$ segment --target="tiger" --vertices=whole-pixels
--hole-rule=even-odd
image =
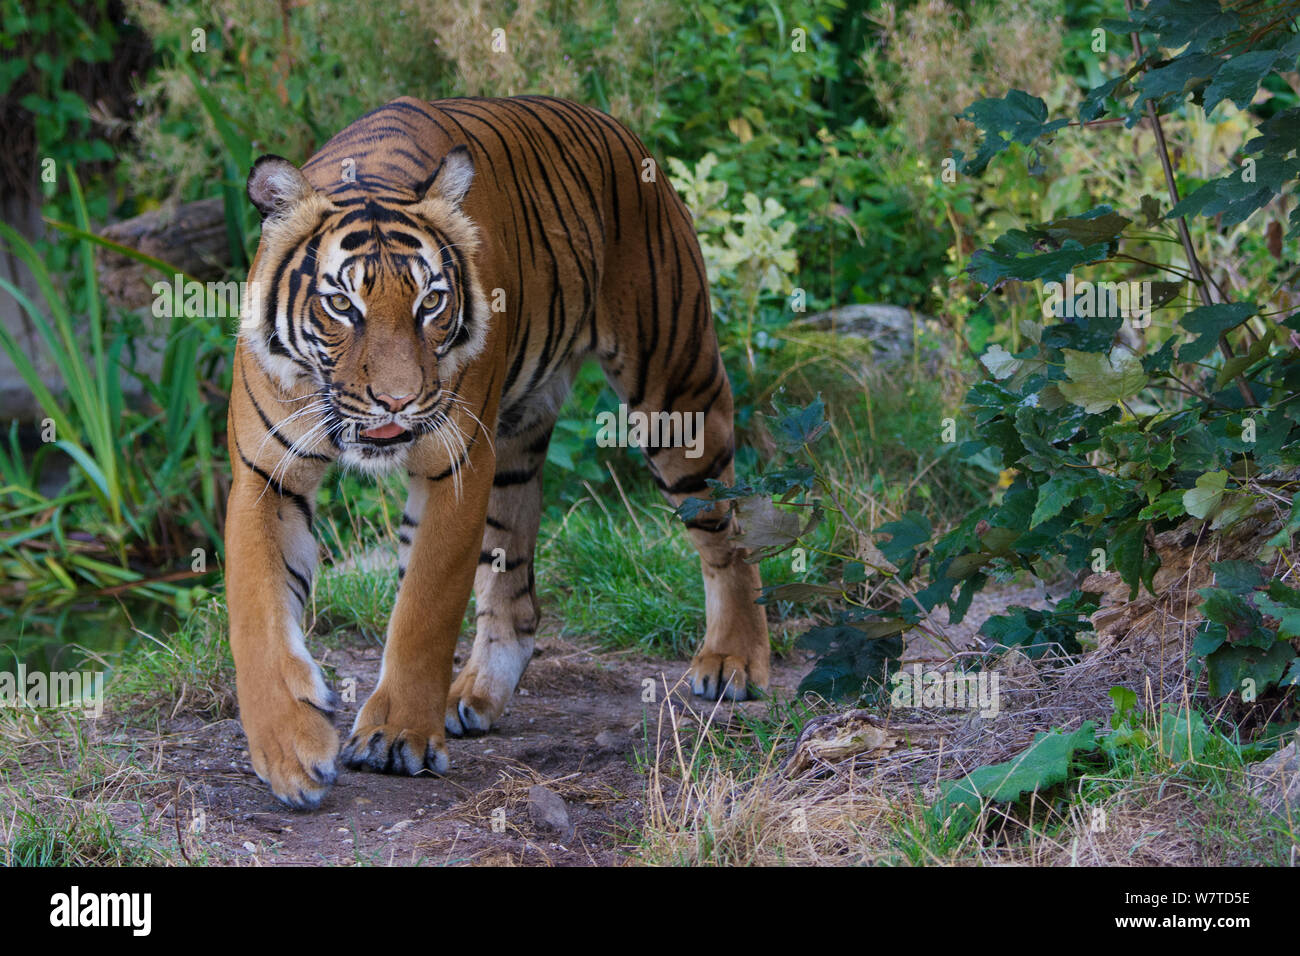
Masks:
[[[714,329],[706,267],[689,211],[636,134],[602,111],[551,96],[422,100],[405,96],[365,114],[326,142],[301,168],[277,155],[263,155],[251,165],[245,192],[262,219],[233,356],[227,435],[232,471],[225,526],[226,592],[237,701],[253,770],[280,801],[295,809],[316,809],[343,769],[406,775],[449,773],[447,738],[485,734],[499,722],[533,654],[540,613],[533,566],[542,506],[542,470],[556,418],[581,364],[594,359],[627,412],[700,422],[700,441],[640,444],[651,478],[674,507],[693,497],[704,503],[684,524],[699,556],[705,597],[705,635],[684,676],[694,695],[740,701],[763,693],[769,684],[770,648],[758,567],[737,538],[738,516],[710,482],[734,483],[733,397]],[[304,627],[318,556],[313,530],[318,485],[335,465],[374,475],[406,473],[407,495],[398,533],[398,581],[377,682],[343,742],[332,721],[340,702],[307,649]],[[472,591],[476,601],[473,648],[453,680],[455,649]]]

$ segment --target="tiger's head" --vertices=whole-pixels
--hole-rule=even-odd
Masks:
[[[314,187],[303,172],[280,156],[263,156],[254,164],[246,184],[249,198],[262,215],[262,234],[241,316],[241,336],[263,368],[287,391],[301,394],[308,385],[322,434],[338,447],[340,463],[379,472],[400,465],[412,441],[447,424],[460,375],[485,344],[488,310],[474,264],[480,233],[460,207],[475,175],[468,149],[459,145],[445,156],[434,175],[414,191],[344,189],[328,194]]]

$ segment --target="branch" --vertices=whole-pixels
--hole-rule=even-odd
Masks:
[[[1160,160],[1171,203],[1176,206],[1180,200],[1177,184],[1172,167],[1162,125],[1153,99],[1147,98],[1146,107],[1157,145],[1157,154]],[[1179,216],[1176,221],[1191,275],[1203,304],[1207,306],[1215,303],[1194,247],[1185,217]],[[1243,375],[1239,375],[1234,379],[1247,406],[1253,406],[1256,400]],[[1219,336],[1218,346],[1226,361],[1235,357],[1225,332]],[[1144,54],[1138,32],[1130,34],[1136,56],[1141,60]],[[1126,9],[1131,16],[1133,12],[1133,0],[1125,0]],[[1220,291],[1220,298],[1226,301],[1226,297]]]

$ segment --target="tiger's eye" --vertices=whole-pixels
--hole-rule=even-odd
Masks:
[[[345,313],[351,310],[352,305],[350,298],[346,295],[341,293],[336,293],[328,297],[328,303],[336,312]]]
[[[436,310],[442,301],[444,293],[441,291],[431,291],[422,301],[421,306],[426,311],[432,311]]]

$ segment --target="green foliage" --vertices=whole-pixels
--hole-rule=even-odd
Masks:
[[[398,582],[395,555],[382,554],[382,563],[375,567],[341,567],[337,565],[325,569],[318,575],[313,593],[316,610],[315,630],[319,632],[342,628],[354,630],[373,643],[382,644],[390,615],[396,599]]]
[[[1105,287],[1092,300],[1076,297],[1074,282],[1083,266],[1123,262],[1154,265],[1135,253],[1155,238],[1180,243],[1178,227],[1149,195],[1131,215],[1107,205],[1010,230],[971,258],[966,272],[991,289],[1013,290],[1020,282],[1065,282],[1064,288],[1045,288],[1040,314],[1017,321],[1018,343],[1011,352],[997,345],[983,357],[990,376],[969,390],[962,420],[977,437],[960,445],[960,456],[1006,470],[1010,487],[938,537],[921,517],[910,513],[871,532],[882,558],[867,569],[872,583],[890,582],[890,601],[857,607],[844,591],[850,616],[811,638],[829,662],[816,680],[822,691],[877,672],[877,661],[844,625],[867,622],[883,636],[923,625],[929,612],[943,603],[956,624],[988,579],[1018,571],[1038,574],[1062,561],[1072,571],[1116,571],[1132,591],[1151,586],[1161,561],[1152,544],[1154,534],[1199,517],[1217,531],[1295,492],[1284,471],[1300,464],[1299,412],[1292,401],[1300,375],[1291,333],[1300,328],[1300,317],[1275,316],[1262,302],[1225,302],[1219,289],[1204,288],[1202,305],[1165,324],[1148,321],[1158,309],[1182,306],[1179,284],[1147,276],[1149,299],[1107,299]],[[1132,117],[1145,99],[1164,111],[1179,108],[1181,97],[1143,80],[1166,63],[1162,50],[1189,47],[1177,57],[1212,55],[1216,64],[1241,60],[1247,33],[1256,47],[1280,52],[1235,64],[1231,92],[1240,99],[1246,69],[1254,69],[1256,85],[1294,59],[1291,34],[1268,21],[1243,21],[1211,37],[1198,31],[1208,17],[1176,17],[1174,27],[1155,14],[1168,4],[1152,3],[1140,19],[1148,50],[1128,77],[1085,106],[1089,120],[1113,111]],[[1051,644],[1076,654],[1097,596],[1076,592],[1047,611],[1017,608],[986,623],[984,633],[996,646],[1026,646],[1035,657]],[[1066,120],[1051,120],[1045,102],[1018,91],[966,111],[985,132],[980,154],[964,168],[978,170],[1015,143],[1042,150],[1044,139],[1063,130]],[[1213,691],[1249,675],[1260,690],[1279,684],[1295,654],[1283,637],[1252,648],[1229,634],[1220,644],[1198,643],[1199,652],[1217,654]],[[767,494],[783,505],[808,504],[779,471],[744,482],[737,492]],[[1275,135],[1281,121],[1266,120],[1251,148],[1261,163],[1283,163],[1295,144]],[[798,539],[799,525],[771,519],[764,529]],[[1262,177],[1271,198],[1296,175],[1290,170],[1281,179]]]
[[[225,349],[221,327],[176,318],[169,335],[158,380],[134,372],[133,326],[110,321],[102,306],[94,263],[94,238],[79,181],[68,167],[76,226],[61,226],[76,238],[83,298],[52,274],[35,246],[7,225],[0,225],[0,240],[31,271],[43,308],[14,284],[0,278],[0,288],[21,306],[63,383],[58,395],[45,386],[33,361],[11,334],[0,326],[0,344],[47,416],[48,451],[26,466],[11,432],[11,454],[0,461],[0,566],[5,570],[5,595],[24,604],[58,605],[90,591],[114,587],[138,588],[140,593],[186,608],[193,597],[191,590],[142,572],[139,567],[156,568],[161,561],[190,564],[194,537],[205,534],[206,551],[215,557],[217,495],[213,457],[220,412],[207,401],[200,384]],[[53,451],[61,452],[70,467],[66,486],[53,497],[42,491],[42,468]],[[155,410],[128,409],[122,379],[134,373]],[[175,270],[153,259],[147,262],[170,276]],[[82,298],[86,303],[84,328],[76,320]],[[178,539],[178,525],[188,528],[187,541]]]
[[[1211,694],[1217,697],[1237,693],[1249,702],[1276,686],[1295,687],[1300,681],[1300,661],[1292,642],[1300,638],[1300,592],[1277,579],[1265,582],[1257,564],[1243,561],[1213,563],[1217,586],[1200,589],[1204,619],[1193,645],[1193,653],[1203,659]]]
[[[688,537],[667,520],[665,507],[627,498],[612,508],[598,496],[575,505],[550,535],[539,539],[537,577],[541,600],[571,632],[590,635],[604,647],[637,649],[657,655],[684,656],[692,651],[704,617],[703,596],[699,581],[698,563]]]
[[[183,706],[190,712],[211,720],[233,716],[235,712],[233,663],[227,639],[229,623],[224,601],[211,598],[196,606],[164,641],[151,635],[125,652],[107,688],[109,700],[136,720],[146,722],[173,715]]]
[[[1080,755],[1094,752],[1098,748],[1094,722],[1086,721],[1071,733],[1055,730],[1038,734],[1030,746],[1010,761],[978,768],[959,780],[944,784],[942,795],[931,811],[936,825],[961,830],[969,828],[978,817],[985,802],[1014,803],[1027,794],[1038,793],[1065,782],[1072,774]]]
[[[1097,610],[1096,595],[1076,590],[1050,610],[1033,609],[1021,606],[1010,606],[1008,614],[990,616],[981,627],[980,632],[989,642],[991,650],[995,652],[1014,647],[1022,648],[1031,659],[1039,658],[1050,649],[1055,648],[1072,655],[1081,653],[1083,649],[1078,636],[1082,632],[1090,630],[1089,616]]]
[[[1026,346],[1014,354],[995,347],[983,357],[992,378],[973,387],[967,401],[980,438],[965,447],[1017,471],[1002,501],[982,510],[933,546],[930,574],[945,594],[976,566],[995,562],[1028,569],[1057,552],[1075,569],[1116,570],[1135,593],[1160,567],[1150,536],[1189,517],[1209,520],[1213,529],[1229,527],[1273,498],[1294,494],[1289,482],[1268,477],[1300,463],[1300,440],[1292,398],[1300,369],[1288,335],[1300,320],[1269,315],[1258,303],[1212,301],[1217,290],[1205,290],[1202,306],[1185,312],[1154,351],[1145,351],[1123,332],[1126,317],[1114,308],[1084,311],[1058,322],[1060,298],[1044,306],[1045,323],[1021,321]],[[1177,110],[1188,93],[1211,109],[1225,98],[1246,104],[1273,70],[1293,68],[1300,49],[1294,34],[1242,11],[1221,11],[1218,3],[1157,1],[1135,14],[1133,25],[1107,24],[1113,31],[1141,30],[1148,52],[1127,76],[1084,104],[1085,121],[1115,110],[1133,121],[1149,103],[1161,111]],[[1060,281],[1084,265],[1126,259],[1120,251],[1143,240],[1132,220],[1102,205],[1082,215],[1009,232],[971,260],[969,274],[987,286],[1039,280]],[[1278,684],[1295,653],[1280,631],[1264,631],[1259,606],[1220,587],[1204,609],[1208,619],[1195,650],[1207,658],[1211,693],[1226,694],[1248,677],[1260,691]],[[1246,151],[1256,155],[1259,174],[1231,173],[1192,193],[1163,217],[1145,197],[1141,216],[1174,236],[1175,215],[1220,215],[1220,226],[1233,224],[1271,201],[1296,179],[1300,166],[1287,156],[1297,140],[1284,138],[1289,109],[1263,122]],[[985,130],[980,154],[965,167],[975,172],[1014,141],[1037,147],[1064,122],[1048,120],[1045,104],[1015,93],[1001,100],[981,102],[966,113]],[[1020,613],[990,626],[999,634],[1008,629],[1019,639],[1048,622]],[[972,549],[989,532],[999,532],[998,548]],[[978,571],[961,588],[983,583]]]
[[[78,801],[63,799],[50,801],[49,807],[26,805],[14,809],[10,820],[6,821],[7,840],[0,847],[0,864],[12,867],[35,867],[142,866],[158,863],[162,855],[153,847],[141,842],[117,823],[101,808]]]
[[[785,219],[786,208],[769,196],[762,199],[750,191],[741,200],[741,212],[730,212],[726,205],[727,183],[709,179],[718,159],[713,153],[706,154],[693,170],[676,158],[668,158],[672,182],[692,212],[710,281],[715,291],[715,315],[725,323],[733,320],[739,327],[731,330],[730,338],[738,337],[747,349],[751,374],[756,361],[751,345],[761,295],[782,297],[792,290],[798,260],[791,244],[796,224]],[[722,337],[728,337],[725,325]]]
[[[971,830],[992,803],[1010,809],[1032,797],[1053,803],[1072,798],[1063,792],[1062,783],[1088,790],[1087,781],[1096,782],[1110,776],[1128,786],[1138,773],[1175,771],[1181,776],[1213,777],[1225,762],[1240,768],[1244,762],[1262,756],[1257,745],[1241,745],[1210,729],[1200,711],[1166,704],[1147,714],[1139,709],[1137,695],[1129,687],[1117,686],[1110,690],[1113,711],[1108,732],[1098,734],[1096,723],[1087,720],[1071,733],[1058,728],[1037,734],[1032,744],[1009,761],[977,768],[962,778],[942,784],[940,797],[928,811],[928,822],[935,832],[963,835]]]
[[[113,55],[120,28],[108,14],[108,0],[77,4],[3,0],[0,4],[0,18],[4,24],[0,47],[6,54],[0,64],[0,101],[14,96],[32,124],[40,163],[52,162],[54,170],[62,172],[64,166],[101,163],[117,158],[109,143],[93,134],[89,103],[69,87],[73,74],[88,66],[108,62]],[[57,180],[40,179],[45,200],[52,203],[55,214],[70,215],[69,195],[57,193]]]

